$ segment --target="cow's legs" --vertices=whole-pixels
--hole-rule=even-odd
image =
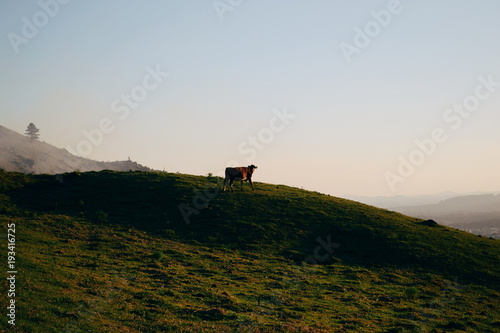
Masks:
[[[255,191],[255,189],[253,183],[251,179],[249,179],[249,182],[251,186],[253,191]]]
[[[232,192],[234,193],[234,189],[233,186],[234,180],[232,179],[230,179],[230,187]]]
[[[227,183],[229,179],[229,177],[227,177],[224,179],[223,188],[223,192],[225,192]]]

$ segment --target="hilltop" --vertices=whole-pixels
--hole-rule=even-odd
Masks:
[[[76,156],[71,154],[67,150],[58,148],[47,143],[36,140],[31,141],[28,137],[22,135],[5,127],[0,126],[0,168],[8,171],[41,174],[54,174],[74,171],[78,170],[82,172],[91,171],[111,170],[120,171],[152,171],[149,168],[132,161],[101,162]]]
[[[419,219],[355,202],[286,186],[256,183],[256,192],[219,193],[220,178],[165,173],[104,171],[84,173],[75,172],[54,176],[0,172],[0,217],[4,223],[16,223],[20,287],[18,327],[25,331],[176,332],[420,332],[449,330],[475,332],[495,332],[500,325],[498,298],[500,285],[500,242],[443,226],[426,223]]]

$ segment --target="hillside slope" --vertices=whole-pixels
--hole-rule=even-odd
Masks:
[[[129,172],[70,173],[57,177],[44,175],[34,176],[0,172],[0,217],[4,223],[17,223],[19,271],[24,272],[20,287],[24,296],[19,299],[20,323],[30,332],[44,331],[157,332],[420,332],[450,330],[476,332],[495,332],[500,322],[498,315],[500,242],[476,236],[442,226],[427,226],[420,220],[350,201],[279,185],[257,183],[255,192],[218,193],[218,178],[161,173]]]
[[[74,171],[78,170],[83,172],[90,171],[113,170],[118,171],[150,171],[150,169],[132,161],[100,162],[80,157],[73,155],[64,149],[57,148],[47,143],[36,140],[32,142],[29,138],[7,128],[0,126],[0,168],[7,171],[18,172],[42,174],[54,174]]]

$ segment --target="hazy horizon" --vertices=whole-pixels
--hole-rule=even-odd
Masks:
[[[500,191],[500,157],[498,153],[500,116],[500,44],[495,40],[500,28],[500,3],[491,0],[478,3],[448,0],[431,4],[413,1],[357,1],[275,2],[251,1],[162,2],[41,0],[0,4],[1,54],[0,103],[1,125],[23,134],[30,121],[40,129],[40,140],[88,158],[105,161],[131,159],[154,169],[201,175],[211,173],[221,175],[226,165],[259,165],[254,177],[257,182],[279,183],[336,195],[384,196],[433,194],[450,191],[460,193]]]

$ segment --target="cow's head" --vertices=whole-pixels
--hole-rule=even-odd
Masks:
[[[253,170],[258,168],[258,167],[252,164],[253,165],[248,166],[248,168],[252,170],[253,172]]]

